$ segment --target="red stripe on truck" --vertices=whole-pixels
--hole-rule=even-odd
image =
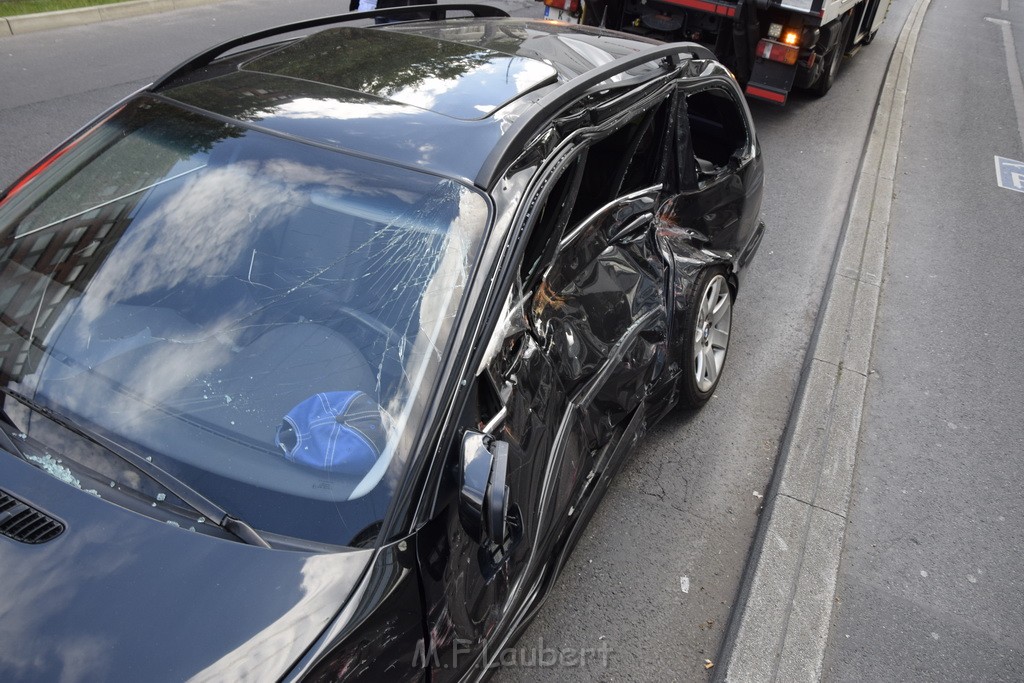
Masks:
[[[747,85],[745,91],[748,95],[780,104],[785,104],[787,97],[786,93],[782,93],[766,89],[751,85]]]
[[[705,0],[666,0],[669,4],[673,4],[717,15],[728,17],[734,17],[737,9],[733,6],[722,5]]]

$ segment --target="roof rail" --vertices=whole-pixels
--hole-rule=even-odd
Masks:
[[[164,86],[173,80],[206,66],[218,57],[235,48],[267,38],[299,31],[354,21],[382,17],[397,19],[403,17],[421,18],[423,14],[429,13],[429,21],[445,20],[449,11],[469,12],[475,17],[493,17],[506,18],[510,16],[507,12],[492,6],[464,3],[458,4],[441,4],[415,5],[348,13],[291,23],[256,32],[227,41],[197,55],[182,63],[155,81],[148,89],[154,91]]]
[[[553,117],[573,101],[586,94],[588,90],[629,69],[653,61],[664,60],[668,68],[675,68],[678,64],[677,58],[683,53],[699,59],[717,59],[708,48],[693,42],[681,42],[654,46],[650,49],[622,57],[571,79],[543,97],[525,114],[516,120],[502,136],[485,161],[477,175],[475,182],[480,187],[489,188],[494,180],[494,176],[508,163],[512,161],[509,157],[528,143],[528,138],[534,133],[536,121]]]

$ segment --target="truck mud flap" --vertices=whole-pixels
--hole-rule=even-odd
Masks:
[[[785,104],[792,89],[797,70],[797,65],[788,65],[763,59],[757,59],[753,67],[751,76],[745,88],[746,96],[781,105]]]

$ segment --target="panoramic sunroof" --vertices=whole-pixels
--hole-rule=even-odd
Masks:
[[[511,55],[487,49],[410,34],[354,28],[338,28],[319,32],[279,50],[246,63],[242,69],[322,83],[376,96],[460,119],[481,119],[524,93],[557,78],[555,68],[538,60]]]

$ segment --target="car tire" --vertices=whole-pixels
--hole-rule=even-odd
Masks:
[[[724,370],[728,350],[732,318],[732,293],[722,267],[706,268],[697,279],[693,291],[692,304],[685,313],[682,331],[684,338],[682,359],[684,369],[680,391],[680,406],[687,408],[698,408],[705,404],[713,394]]]

